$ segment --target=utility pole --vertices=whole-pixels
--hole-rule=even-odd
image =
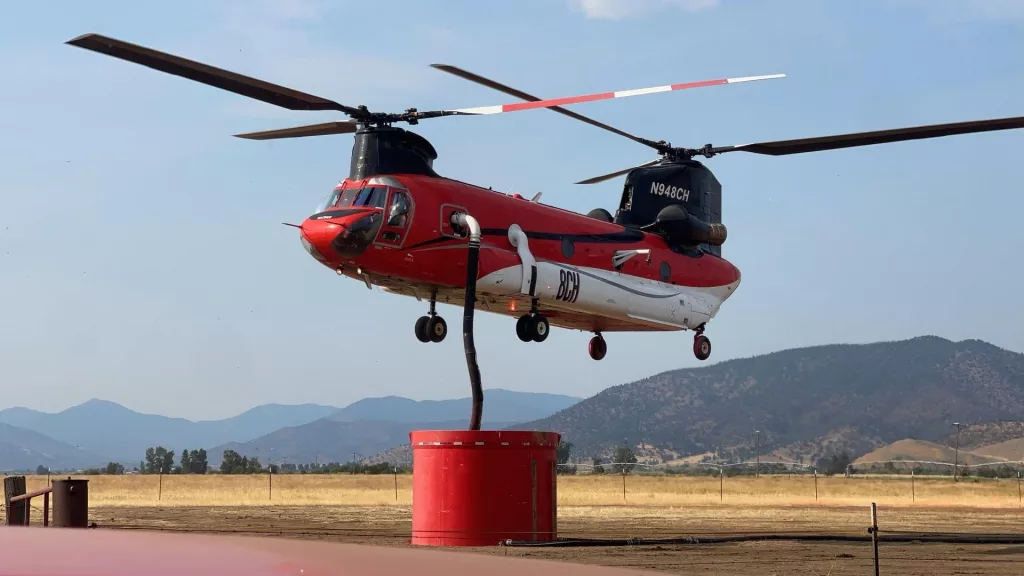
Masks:
[[[756,454],[755,475],[756,478],[759,478],[759,441],[760,431],[755,429],[755,450]]]
[[[955,449],[954,476],[954,482],[958,482],[958,448],[960,431],[962,424],[958,422],[954,422],[953,425],[957,428],[955,444]]]

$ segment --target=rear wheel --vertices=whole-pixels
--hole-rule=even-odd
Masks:
[[[697,359],[702,361],[708,359],[711,353],[711,344],[709,339],[703,335],[699,335],[694,337],[694,353]]]
[[[591,339],[588,345],[588,351],[592,359],[596,360],[600,360],[605,357],[607,350],[607,345],[602,335],[598,334]]]

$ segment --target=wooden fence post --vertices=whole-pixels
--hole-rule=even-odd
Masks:
[[[868,529],[872,536],[874,572],[875,576],[879,576],[878,536],[877,515],[876,503],[872,502],[871,505],[871,528]]]
[[[25,511],[29,503],[26,501],[21,501],[11,504],[10,499],[16,496],[24,495],[26,492],[26,480],[25,476],[12,476],[4,478],[4,501],[7,525],[23,525],[25,515]]]

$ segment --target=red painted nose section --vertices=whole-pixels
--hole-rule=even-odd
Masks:
[[[319,255],[329,258],[332,254],[331,242],[342,232],[342,227],[338,224],[330,221],[312,220],[307,219],[301,224],[300,231],[302,237]]]
[[[326,264],[350,261],[363,254],[374,240],[381,224],[382,216],[380,210],[353,210],[349,209],[320,213],[304,221],[300,227],[302,240],[307,251],[316,259]]]

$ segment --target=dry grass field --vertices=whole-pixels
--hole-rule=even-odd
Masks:
[[[810,475],[763,475],[759,477],[710,477],[627,475],[602,475],[560,476],[558,483],[558,504],[564,510],[575,507],[626,506],[669,510],[675,507],[710,505],[748,507],[771,506],[866,506],[875,501],[880,506],[922,506],[1017,509],[1021,504],[1018,479],[970,479],[955,483],[948,477],[917,477],[912,484],[910,476],[890,476],[818,477],[817,481]],[[411,505],[411,475],[339,475],[171,475],[89,476],[90,502],[96,506],[254,506],[309,505],[354,506]],[[27,481],[29,491],[45,487],[46,476],[28,476]]]
[[[726,477],[721,485],[718,477],[627,476],[624,499],[622,475],[559,476],[559,536],[582,538],[656,538],[776,532],[866,535],[869,502],[877,502],[881,532],[1020,533],[1024,520],[1017,480],[975,480],[953,483],[950,477],[915,478],[913,500],[909,476],[818,477],[818,500],[814,496],[814,478],[809,476]],[[320,539],[391,546],[407,546],[411,528],[411,476],[403,475],[394,475],[274,475],[246,476],[89,476],[90,520],[103,528],[215,532]],[[628,546],[597,548],[475,548],[468,552],[502,554],[659,570],[679,574],[863,574],[871,572],[871,544],[778,541],[690,545]],[[937,574],[1019,574],[1024,561],[1024,546],[1017,545],[888,543],[881,546],[882,573],[918,576]],[[46,477],[29,476],[29,491],[45,487]]]

